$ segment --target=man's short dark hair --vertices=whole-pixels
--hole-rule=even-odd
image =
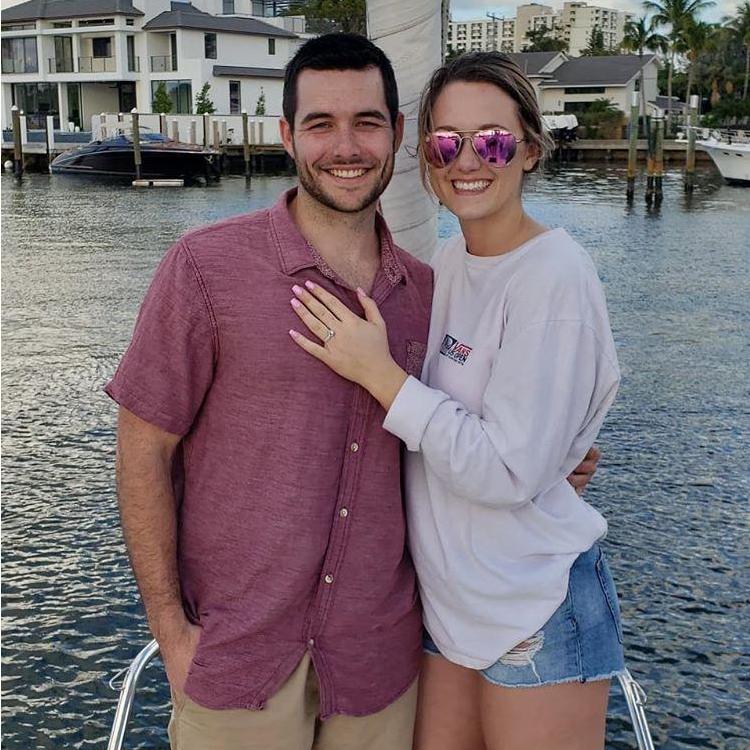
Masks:
[[[297,80],[301,72],[306,69],[323,71],[328,70],[363,70],[370,67],[379,68],[383,83],[386,103],[390,114],[391,124],[395,127],[399,106],[398,91],[394,72],[391,64],[385,53],[365,37],[357,34],[347,33],[330,33],[309,40],[300,48],[286,66],[284,83],[282,108],[284,117],[293,129],[297,106]]]

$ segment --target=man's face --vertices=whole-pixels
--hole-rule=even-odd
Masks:
[[[391,125],[380,71],[375,67],[362,70],[330,71],[303,70],[297,80],[297,108],[293,130],[285,120],[280,121],[283,145],[295,162],[301,187],[314,199],[331,209],[346,213],[356,213],[374,204],[386,188],[392,176],[395,152],[400,144],[403,133],[403,116],[399,114],[395,129]]]

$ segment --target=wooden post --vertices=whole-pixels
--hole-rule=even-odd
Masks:
[[[13,104],[12,109],[12,123],[14,143],[14,172],[15,176],[20,178],[23,173],[23,159],[22,140],[20,116],[19,110],[17,106]]]
[[[647,178],[645,198],[647,205],[650,206],[653,201],[654,187],[655,155],[655,142],[654,144],[656,117],[652,124],[648,115],[646,119],[647,147]]]
[[[243,142],[243,154],[245,169],[245,177],[249,179],[251,175],[250,164],[250,148],[248,114],[246,110],[242,110],[242,120]]]
[[[171,136],[174,141],[179,141],[179,124],[177,119],[173,119],[171,124],[172,126],[172,134]]]
[[[689,104],[688,123],[686,164],[684,189],[688,193],[692,193],[694,188],[695,174],[695,156],[696,136],[697,118],[700,99],[698,95],[691,95]]]
[[[166,113],[160,113],[159,118],[159,129],[161,134],[167,136],[167,118]]]
[[[220,133],[221,135],[221,144],[226,145],[228,141],[227,138],[227,120],[222,120],[221,123]]]
[[[136,179],[141,180],[141,170],[142,158],[140,144],[139,119],[139,115],[135,107],[132,111],[132,135],[134,150],[135,173]]]
[[[656,122],[654,166],[654,200],[656,205],[661,204],[663,197],[663,173],[664,169],[663,152],[663,147],[665,131],[665,126],[664,117],[659,117]]]
[[[219,122],[215,121],[213,123],[213,146],[216,151],[219,151],[221,146],[219,124]]]
[[[203,117],[203,138],[204,148],[208,150],[210,139],[209,133],[210,123],[210,115],[204,112]]]
[[[123,113],[118,113],[117,120],[118,123],[117,128],[118,135],[123,133],[124,131],[124,118]]]
[[[633,92],[630,112],[628,164],[626,197],[629,202],[633,200],[635,191],[635,180],[637,172],[637,148],[639,125],[639,96],[638,92]]]
[[[99,125],[100,123],[99,132],[99,140],[104,140],[107,134],[106,115],[105,113],[100,113],[99,118]]]
[[[258,125],[258,144],[261,145],[264,143],[264,124],[263,120],[259,120]]]
[[[192,119],[190,123],[189,138],[189,143],[194,144],[197,142],[197,123],[195,119]]]
[[[53,154],[55,142],[54,135],[54,116],[47,116],[45,121],[46,125],[46,144],[48,160],[48,170],[54,158]]]

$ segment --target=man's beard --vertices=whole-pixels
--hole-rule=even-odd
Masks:
[[[391,154],[381,170],[380,178],[376,184],[369,193],[353,206],[340,204],[332,195],[327,193],[305,164],[296,158],[294,159],[300,184],[311,197],[323,205],[330,209],[344,213],[357,213],[362,211],[377,202],[391,180],[394,168],[395,156]]]

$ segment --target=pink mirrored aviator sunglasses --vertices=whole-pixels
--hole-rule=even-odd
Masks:
[[[462,147],[464,140],[469,139],[478,158],[491,167],[498,168],[506,167],[512,161],[517,149],[517,144],[526,140],[516,138],[512,132],[497,128],[474,131],[460,131],[438,130],[426,135],[424,154],[428,163],[437,168],[443,168],[448,166],[457,159]]]

